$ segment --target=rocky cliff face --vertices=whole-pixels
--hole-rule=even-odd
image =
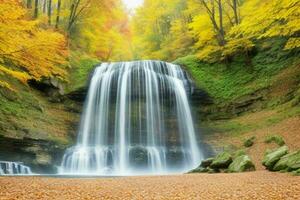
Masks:
[[[82,107],[82,101],[74,101],[64,94],[63,85],[54,80],[49,80],[41,83],[33,82],[29,83],[30,87],[22,85],[16,82],[12,84],[16,86],[17,92],[10,91],[0,88],[0,161],[22,162],[26,165],[31,167],[34,173],[55,173],[57,170],[56,166],[60,165],[63,154],[66,148],[72,144],[76,137],[76,133]]]
[[[51,141],[28,138],[17,139],[0,136],[0,160],[10,161],[14,162],[15,161],[21,162],[30,167],[34,173],[45,173],[50,174],[58,172],[56,166],[60,166],[61,159],[64,152],[65,146],[56,143]]]

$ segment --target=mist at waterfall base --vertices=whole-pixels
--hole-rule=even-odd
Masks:
[[[76,146],[70,148],[65,152],[59,174],[79,175],[116,176],[145,175],[157,175],[182,173],[198,166],[202,158],[202,154],[198,145],[189,104],[188,97],[192,91],[191,82],[187,75],[180,66],[159,61],[133,61],[135,62],[104,63],[96,68],[90,81],[90,87],[85,104]]]

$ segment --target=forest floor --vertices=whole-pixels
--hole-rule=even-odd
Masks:
[[[79,179],[36,177],[0,177],[0,200],[8,200],[16,199],[20,200],[27,199],[49,199],[53,200],[68,199],[72,200],[81,199],[119,199],[123,200],[130,199],[168,199],[172,200],[181,199],[203,199],[207,200],[211,199],[218,200],[230,199],[232,200],[251,199],[293,200],[300,199],[300,177],[292,176],[289,174],[275,173],[264,171],[230,174],[194,174],[170,176],[136,177],[112,178],[83,178]]]

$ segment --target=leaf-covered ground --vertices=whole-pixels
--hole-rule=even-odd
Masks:
[[[62,199],[66,200],[87,199],[118,199],[122,200],[141,199],[163,199],[167,200],[186,199],[224,200],[228,199],[233,200],[250,199],[279,200],[288,199],[295,200],[300,198],[300,177],[293,176],[286,174],[274,173],[263,171],[234,174],[210,174],[169,176],[143,177],[108,178],[78,179],[66,179],[30,177],[20,178],[0,178],[0,200],[16,199],[20,200],[27,199],[46,199],[57,200]]]

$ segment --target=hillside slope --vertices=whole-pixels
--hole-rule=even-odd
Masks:
[[[265,138],[270,135],[279,135],[283,137],[285,141],[291,149],[300,149],[300,143],[299,133],[300,129],[300,65],[299,52],[291,52],[281,51],[280,42],[276,41],[266,41],[251,58],[251,65],[247,64],[242,56],[237,56],[233,60],[226,64],[221,64],[217,63],[211,64],[201,62],[194,56],[190,56],[178,59],[176,63],[181,64],[189,72],[197,87],[204,91],[210,100],[200,100],[194,110],[197,111],[199,118],[198,124],[202,127],[202,135],[204,135],[204,140],[213,146],[216,151],[220,151],[224,149],[234,150],[243,148],[243,140],[255,135],[256,139],[254,146],[246,150],[253,158],[259,169],[262,168],[260,161],[266,149],[275,147],[264,142]]]

